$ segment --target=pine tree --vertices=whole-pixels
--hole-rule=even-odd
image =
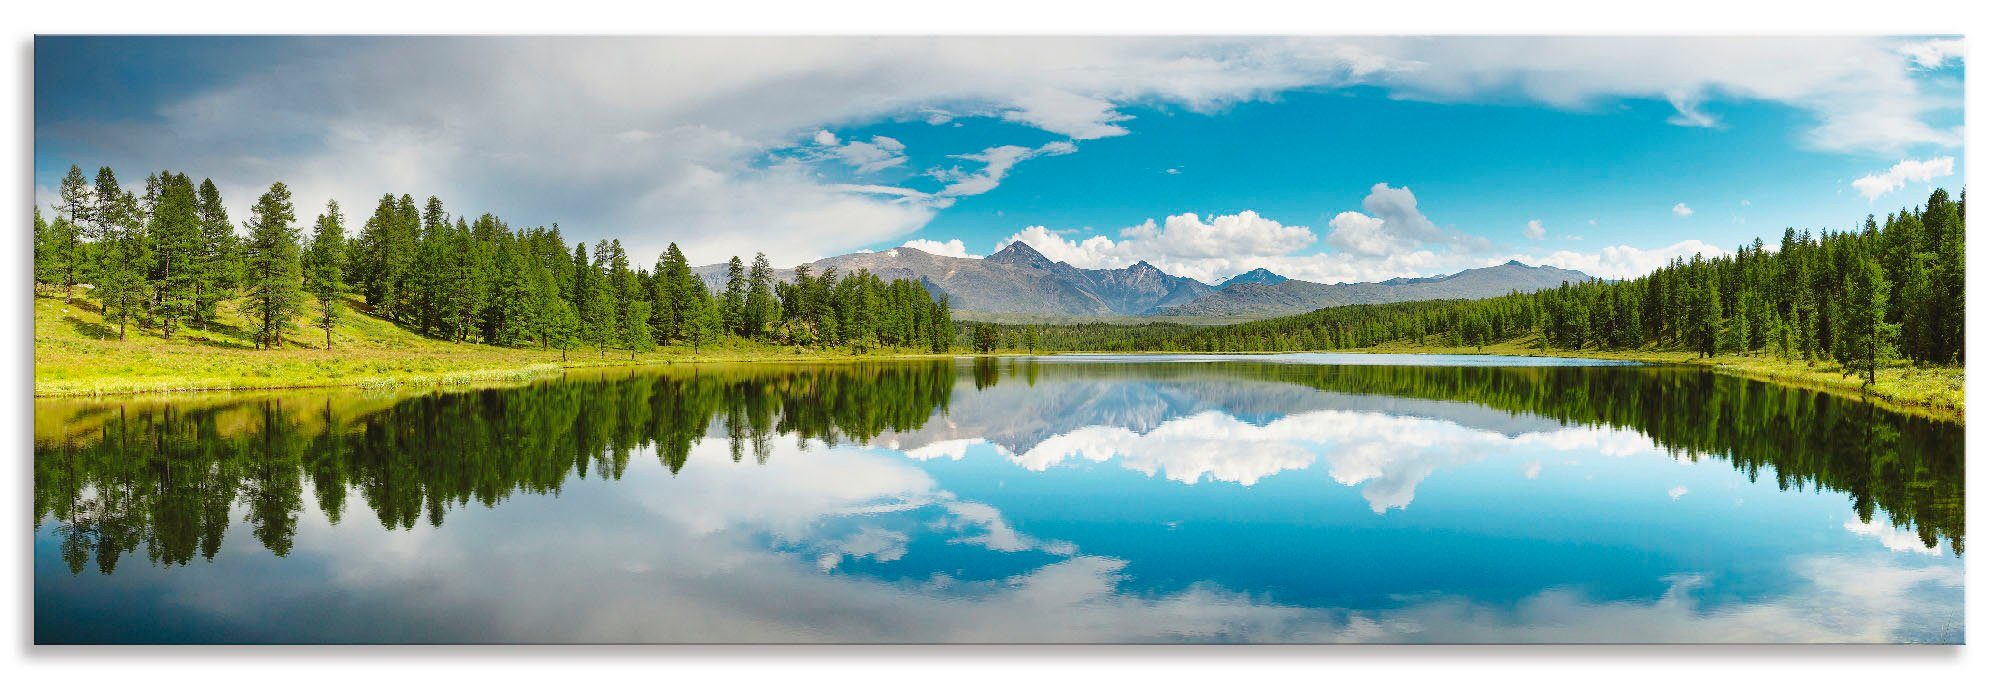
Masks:
[[[616,303],[611,293],[610,277],[603,268],[604,263],[585,260],[579,268],[577,278],[580,289],[578,311],[583,339],[597,347],[601,357],[620,333]],[[577,252],[579,258],[584,257],[584,246],[579,242]],[[599,247],[600,253],[608,257],[609,247]]]
[[[422,225],[410,276],[409,300],[410,316],[421,333],[429,336],[452,338],[450,324],[452,315],[449,309],[459,248],[452,225],[440,199],[433,195],[427,201],[421,217]]]
[[[503,238],[495,251],[494,264],[492,307],[489,317],[488,341],[504,347],[539,338],[544,298],[554,295],[553,284],[545,273],[522,250],[523,242],[512,238]]]
[[[295,220],[290,191],[284,183],[278,181],[253,206],[245,252],[246,312],[254,324],[253,335],[259,348],[278,348],[282,346],[283,334],[300,311],[301,268],[297,228],[291,227]]]
[[[696,285],[692,290],[688,308],[688,319],[686,325],[687,340],[698,353],[702,347],[715,343],[722,333],[723,321],[719,303],[707,290],[705,286]]]
[[[743,326],[741,332],[746,338],[761,339],[767,337],[769,328],[776,316],[777,301],[773,293],[773,272],[768,260],[760,251],[755,257],[751,266],[743,306]]]
[[[688,328],[698,281],[694,281],[688,261],[675,243],[671,243],[659,257],[655,265],[652,281],[653,321],[656,338],[663,343],[688,340],[689,336]]]
[[[1706,357],[1715,357],[1724,324],[1721,299],[1715,280],[1705,280],[1698,291],[1696,307],[1701,314],[1696,322],[1697,334],[1697,351]]]
[[[484,246],[477,241],[465,220],[461,218],[453,229],[448,230],[449,255],[442,313],[447,334],[454,341],[474,339],[485,301],[488,272]]]
[[[88,183],[80,167],[73,164],[60,184],[59,195],[62,203],[61,213],[71,221],[81,225],[91,222],[96,218],[92,210],[95,197],[94,191]]]
[[[412,195],[405,193],[396,199],[389,225],[390,255],[395,258],[391,264],[388,305],[391,317],[411,325],[421,325],[425,273],[421,270],[423,222],[422,215]]]
[[[360,291],[365,302],[384,311],[392,298],[393,284],[398,275],[396,269],[402,259],[392,251],[397,245],[394,233],[398,219],[394,194],[385,193],[380,198],[374,212],[364,223],[355,240],[350,270],[350,284]]]
[[[1881,266],[1869,258],[1856,258],[1848,272],[1844,296],[1849,305],[1843,317],[1842,342],[1836,358],[1842,363],[1844,374],[1864,374],[1865,384],[1875,384],[1877,370],[1895,343],[1898,327],[1886,321],[1890,291]]]
[[[185,174],[162,174],[158,180],[159,194],[156,198],[148,230],[152,243],[153,263],[149,278],[154,294],[153,311],[164,338],[170,338],[178,324],[194,324],[197,292],[203,279],[204,249],[195,188]]]
[[[51,223],[44,224],[38,205],[36,209],[35,275],[37,284],[50,286],[61,290],[65,305],[71,303],[74,287],[81,281],[85,256],[80,230],[76,223],[60,212]]]
[[[220,302],[233,298],[240,281],[239,240],[215,183],[205,178],[198,189],[196,210],[200,225],[201,246],[198,258],[197,278],[193,295],[193,321],[197,328],[207,329],[214,324]]]
[[[98,301],[105,321],[117,323],[119,340],[125,339],[130,325],[142,315],[147,265],[151,258],[137,198],[129,193],[100,194],[91,209],[97,235],[94,249],[96,256],[92,265],[92,297]],[[115,188],[116,182],[107,169],[99,175],[99,185]]]
[[[557,307],[548,328],[545,341],[551,344],[562,351],[562,361],[566,363],[568,352],[571,348],[579,345],[581,336],[581,321],[575,307],[564,302]]]
[[[333,349],[332,331],[340,318],[347,290],[345,278],[347,240],[344,229],[344,218],[336,201],[329,200],[324,214],[317,218],[312,236],[301,256],[304,279],[303,286],[306,293],[312,296],[314,303],[313,325],[322,329],[325,337],[325,348]]]
[[[748,282],[745,276],[744,266],[740,257],[732,256],[728,262],[726,283],[720,302],[720,318],[726,331],[733,334],[743,334],[744,320],[744,308],[748,290]]]
[[[73,164],[60,184],[61,205],[56,222],[57,226],[67,224],[63,239],[70,244],[58,248],[62,254],[61,261],[66,268],[62,280],[64,301],[65,305],[73,303],[74,286],[88,276],[90,256],[84,244],[87,233],[87,225],[95,218],[91,211],[93,202],[92,188],[86,183],[82,170]]]
[[[635,360],[639,352],[650,352],[653,348],[653,331],[650,321],[650,302],[635,299],[627,302],[624,315],[623,342],[630,353]]]

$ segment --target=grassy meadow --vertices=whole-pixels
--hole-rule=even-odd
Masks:
[[[569,368],[681,362],[759,362],[896,358],[904,355],[878,353],[859,358],[847,352],[783,347],[731,338],[697,352],[686,346],[665,347],[636,355],[612,347],[601,354],[594,346],[562,352],[537,348],[507,348],[426,338],[387,320],[365,313],[356,299],[334,330],[332,351],[325,348],[321,330],[302,326],[288,332],[283,350],[258,350],[253,346],[246,322],[226,303],[214,328],[178,330],[172,339],[162,339],[156,328],[129,327],[125,341],[117,339],[117,327],[105,324],[94,303],[79,297],[67,305],[58,297],[38,296],[35,301],[35,397],[347,386],[386,389],[517,381],[550,376]],[[1355,351],[1375,353],[1438,353],[1585,357],[1699,365],[1749,377],[1879,402],[1896,408],[1948,419],[1964,419],[1964,370],[1960,367],[1914,367],[1904,363],[1879,371],[1877,384],[1869,386],[1831,362],[1782,361],[1768,357],[1724,355],[1705,359],[1692,352],[1651,350],[1593,351],[1550,350],[1531,339],[1476,347],[1394,342]]]
[[[612,347],[601,353],[593,346],[567,353],[537,348],[510,348],[426,338],[387,320],[364,313],[356,299],[333,331],[333,350],[325,349],[323,331],[301,325],[286,334],[283,349],[256,350],[246,323],[227,302],[214,328],[177,330],[172,339],[162,339],[157,328],[128,327],[125,340],[118,340],[116,326],[105,324],[95,304],[79,295],[68,305],[59,297],[35,297],[34,396],[82,396],[111,394],[343,386],[390,388],[515,381],[553,375],[569,367],[679,362],[789,361],[855,357],[843,351],[817,351],[754,343],[731,338],[698,351],[677,345],[635,355]]]

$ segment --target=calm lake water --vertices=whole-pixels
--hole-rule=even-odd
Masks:
[[[1556,360],[1296,355],[1269,357],[1082,357],[778,366],[716,366],[585,372],[529,386],[412,394],[352,390],[35,402],[34,629],[38,643],[99,642],[1681,642],[1963,642],[1964,429],[1842,399],[1689,369]]]

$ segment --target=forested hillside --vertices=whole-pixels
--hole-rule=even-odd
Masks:
[[[1878,219],[1871,215],[1855,230],[1812,232],[1790,228],[1776,246],[1758,240],[1722,257],[1677,259],[1647,275],[1624,281],[1596,280],[1481,300],[1428,301],[1330,308],[1296,316],[1218,327],[1076,325],[997,328],[998,343],[1052,350],[1279,351],[1362,349],[1392,343],[1473,347],[1525,339],[1551,350],[1679,349],[1705,356],[1724,354],[1766,356],[1785,361],[1834,361],[1872,383],[1876,369],[1894,358],[1921,365],[1962,365],[1965,359],[1965,201],[1939,189],[1921,206]]]
[[[111,168],[101,168],[92,182],[74,165],[61,183],[60,204],[52,220],[34,210],[36,293],[69,301],[81,293],[98,305],[106,334],[121,339],[140,331],[171,339],[182,329],[209,327],[226,301],[247,321],[256,348],[282,348],[284,334],[301,323],[323,330],[325,349],[339,351],[333,330],[357,293],[364,311],[434,339],[504,346],[644,352],[662,344],[708,345],[727,335],[762,342],[816,348],[947,350],[955,334],[948,301],[934,298],[917,281],[885,281],[865,271],[800,271],[793,282],[778,282],[761,253],[747,269],[733,257],[724,289],[713,295],[692,273],[677,245],[670,244],[650,270],[632,265],[619,239],[568,245],[557,225],[516,230],[489,212],[473,219],[449,214],[436,196],[419,206],[410,195],[385,195],[352,238],[341,206],[331,200],[303,234],[287,185],[275,183],[255,203],[240,237],[213,182],[169,171],[150,175],[139,192],[123,189]]]

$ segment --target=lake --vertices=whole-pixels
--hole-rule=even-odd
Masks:
[[[34,631],[37,643],[380,642],[1964,642],[1964,428],[1842,398],[1692,369],[1545,358],[1311,355],[1269,356],[1105,356],[614,369],[517,386],[436,391],[329,390],[35,401]]]

